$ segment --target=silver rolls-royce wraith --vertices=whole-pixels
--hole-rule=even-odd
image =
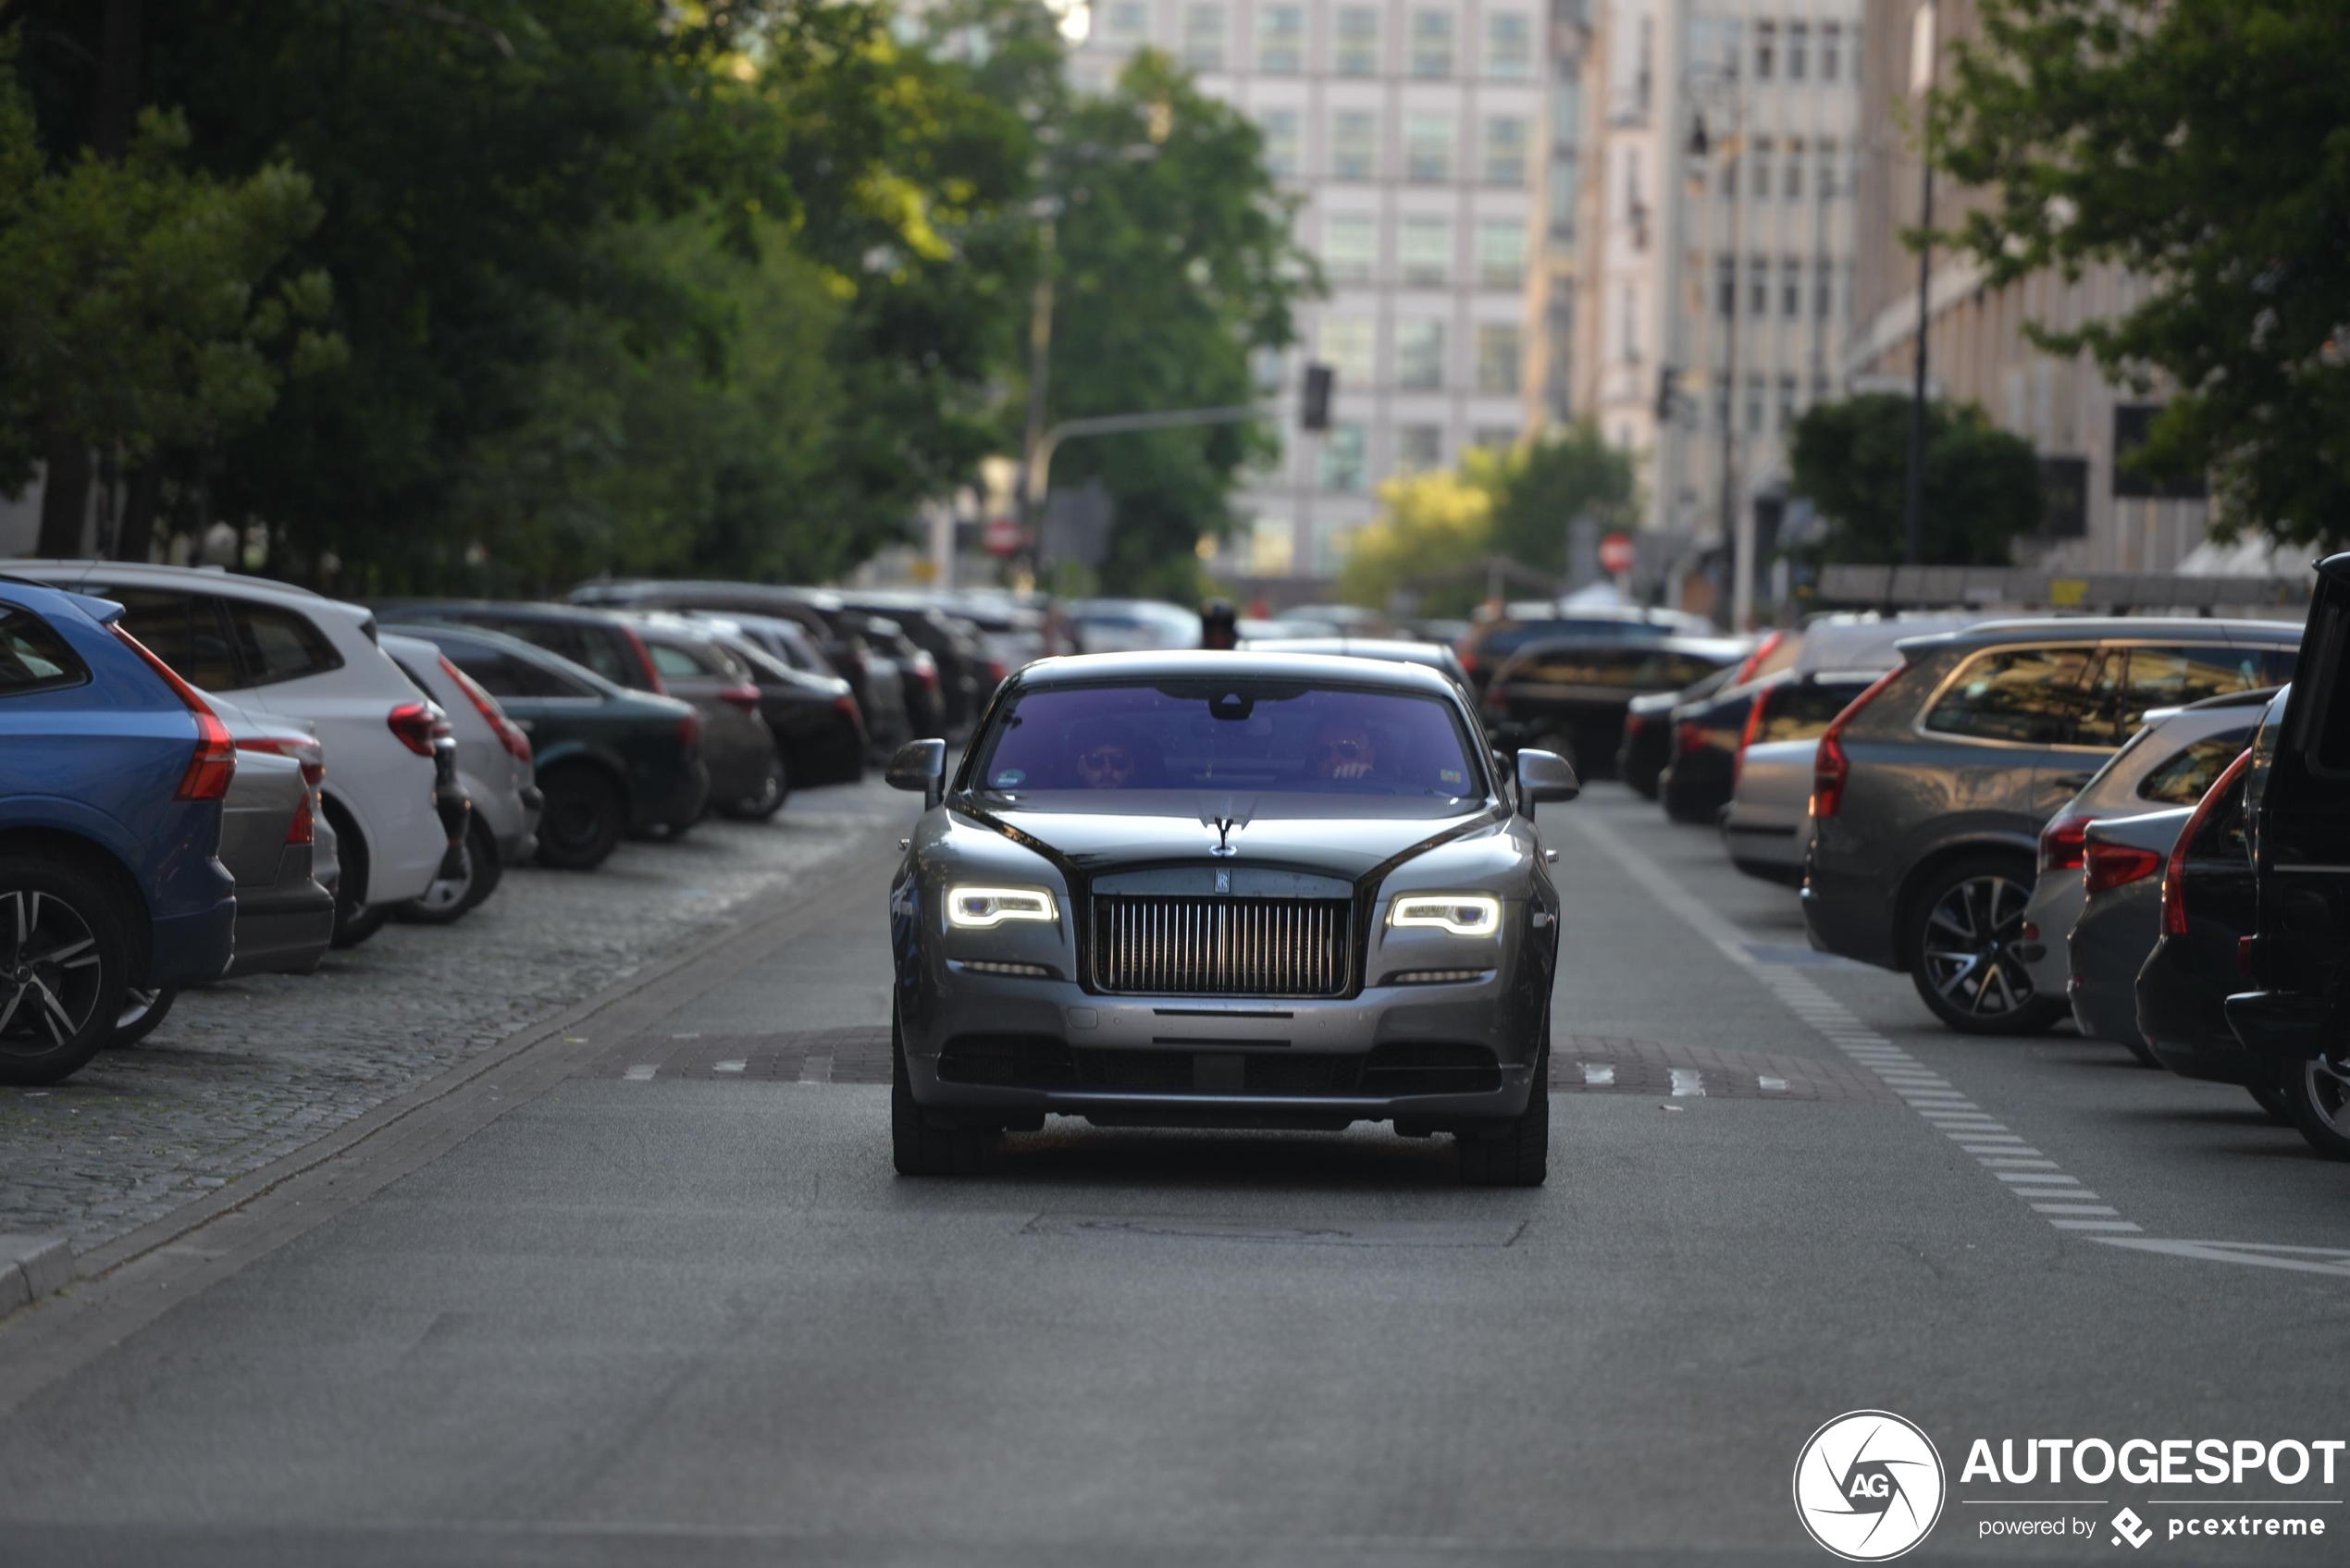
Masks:
[[[1562,759],[1525,750],[1506,778],[1453,683],[1413,664],[1235,651],[1084,656],[1038,661],[1004,684],[951,778],[941,741],[912,742],[892,761],[890,783],[924,793],[926,808],[892,888],[895,1164],[909,1176],[967,1173],[996,1132],[1038,1130],[1048,1114],[1083,1117],[1097,1125],[1340,1129],[1357,1121],[1391,1121],[1404,1135],[1452,1134],[1469,1182],[1535,1185],[1546,1172],[1548,1019],[1558,943],[1558,900],[1531,818],[1535,802],[1572,799],[1578,785]]]

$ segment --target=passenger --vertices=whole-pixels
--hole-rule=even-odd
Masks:
[[[1319,723],[1307,755],[1309,770],[1316,778],[1336,781],[1359,781],[1371,777],[1379,759],[1368,729],[1358,722],[1333,717]]]

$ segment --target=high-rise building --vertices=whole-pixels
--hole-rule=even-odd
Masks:
[[[1593,30],[1583,75],[1582,245],[1573,399],[1613,442],[1641,454],[1647,527],[1726,547],[1735,512],[1784,488],[1787,439],[1798,414],[1837,386],[1851,291],[1852,193],[1861,92],[1861,0],[1592,0]]]
[[[1204,90],[1247,113],[1263,128],[1275,174],[1300,200],[1297,236],[1321,260],[1330,295],[1300,312],[1301,345],[1285,357],[1279,395],[1285,416],[1294,407],[1304,364],[1323,362],[1338,373],[1331,429],[1305,435],[1285,417],[1281,458],[1248,479],[1238,502],[1248,521],[1215,562],[1228,577],[1329,576],[1340,567],[1351,535],[1374,515],[1378,482],[1397,473],[1451,464],[1471,444],[1507,444],[1538,420],[1543,404],[1536,288],[1547,225],[1542,203],[1552,0],[1100,0],[1070,63],[1080,86],[1106,87],[1137,48],[1155,46],[1194,70]]]

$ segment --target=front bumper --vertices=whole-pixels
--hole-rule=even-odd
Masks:
[[[1470,982],[1368,987],[1354,997],[1327,999],[1100,995],[1065,981],[984,975],[949,960],[928,1005],[901,1009],[900,1023],[912,1096],[928,1109],[996,1121],[1046,1114],[1079,1116],[1107,1125],[1338,1127],[1364,1119],[1435,1130],[1516,1117],[1525,1110],[1539,1068],[1541,1003],[1500,970]],[[1026,1081],[969,1081],[982,1050],[1008,1049],[1016,1043],[1028,1069],[981,1075]]]

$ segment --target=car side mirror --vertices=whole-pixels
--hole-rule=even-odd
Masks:
[[[909,741],[895,753],[885,772],[885,782],[893,788],[922,792],[926,808],[937,806],[942,798],[946,744],[940,738]]]
[[[1521,749],[1516,755],[1515,769],[1520,809],[1531,815],[1534,807],[1540,802],[1563,802],[1574,800],[1580,794],[1580,784],[1570,762],[1555,753],[1533,749]]]

